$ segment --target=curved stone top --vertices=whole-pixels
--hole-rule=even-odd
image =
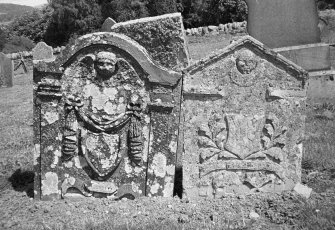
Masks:
[[[211,63],[227,55],[237,49],[243,46],[249,46],[249,47],[259,51],[259,53],[267,57],[269,61],[277,64],[288,71],[294,74],[298,78],[304,81],[308,77],[308,72],[302,68],[286,58],[278,53],[267,47],[262,43],[254,38],[248,35],[249,36],[245,36],[226,47],[207,57],[195,63],[183,70],[183,72],[187,72],[192,73],[196,72]]]
[[[70,64],[78,52],[87,47],[94,45],[109,45],[114,46],[126,52],[134,58],[142,68],[144,72],[148,74],[148,81],[154,83],[162,84],[163,85],[174,86],[182,76],[182,74],[171,70],[169,70],[153,61],[146,49],[130,38],[124,35],[111,32],[99,32],[97,33],[88,34],[76,39],[74,43],[68,45],[61,55],[60,54],[54,62],[40,62],[36,63],[35,67],[37,71],[46,72],[51,72],[62,73],[64,69]]]

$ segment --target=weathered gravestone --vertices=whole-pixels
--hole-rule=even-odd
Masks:
[[[104,22],[101,28],[101,31],[104,32],[111,32],[111,27],[115,24],[116,24],[115,20],[111,19],[113,18],[108,17]]]
[[[249,34],[266,45],[271,48],[275,48],[289,46],[301,45],[320,42],[320,32],[318,26],[318,15],[315,0],[260,0],[246,0],[248,7],[248,30]]]
[[[54,59],[53,50],[53,48],[52,47],[47,45],[47,44],[43,42],[39,42],[34,48],[32,51],[33,59],[34,60],[41,60]]]
[[[184,77],[182,110],[184,122],[183,184],[185,195],[195,200],[199,197],[213,197],[218,198],[228,194],[248,194],[256,191],[275,192],[292,189],[296,183],[300,181],[301,173],[301,161],[303,149],[305,98],[306,100],[305,84],[307,72],[282,56],[268,50],[259,42],[248,35],[207,59],[198,62],[187,68],[187,73]]]
[[[13,63],[11,59],[7,58],[7,57],[4,53],[0,52],[0,87],[12,87],[13,85]]]
[[[174,179],[181,89],[180,83],[181,75],[179,70],[187,65],[187,53],[184,46],[183,30],[180,13],[158,17],[127,22],[116,26],[120,33],[98,33],[86,35],[78,39],[72,44],[54,61],[35,61],[34,72],[34,119],[35,147],[35,198],[44,200],[56,199],[78,193],[84,196],[108,196],[116,198],[126,197],[131,198],[144,195],[153,196],[172,196]],[[156,43],[145,40],[140,45],[129,37],[134,37],[142,41],[140,37],[149,28],[157,30],[147,38]],[[167,42],[158,37],[163,33],[169,34]],[[161,53],[162,49],[171,51]]]
[[[181,14],[179,13],[173,13],[159,16],[139,19],[115,24],[112,28],[112,32],[124,34],[133,39],[147,49],[152,58],[161,65],[169,69],[180,72],[188,66],[189,60],[187,47]],[[176,152],[179,152],[180,145],[177,146],[179,129],[180,106],[174,106],[171,112],[163,113],[153,111],[151,120],[158,125],[151,128],[153,141],[148,158],[148,179],[147,196],[168,196],[163,192],[166,187],[173,187],[173,181],[169,180],[173,177],[164,178],[156,175],[158,171],[154,169],[155,165],[163,164],[172,165],[176,164]],[[176,87],[167,88],[163,88],[158,85],[153,87],[154,100],[161,101],[167,105],[172,102],[179,103],[181,99],[181,81],[179,81]],[[178,171],[181,170],[181,161],[179,156],[177,164]],[[164,176],[165,167],[163,167],[163,172],[159,174]],[[161,143],[169,143],[168,147]],[[173,173],[171,169],[169,173]]]

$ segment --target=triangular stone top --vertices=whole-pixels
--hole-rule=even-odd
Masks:
[[[193,64],[185,69],[184,72],[187,72],[191,74],[200,70],[214,62],[222,59],[228,56],[238,50],[245,48],[251,51],[256,53],[261,56],[269,62],[291,73],[294,77],[299,78],[304,81],[307,77],[308,73],[302,68],[286,58],[278,53],[269,48],[262,43],[256,39],[250,36],[245,36],[240,39],[234,42],[228,46],[205,58]]]

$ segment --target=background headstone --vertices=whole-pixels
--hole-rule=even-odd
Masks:
[[[164,67],[177,71],[182,71],[189,63],[189,58],[187,46],[187,41],[184,35],[184,30],[181,13],[174,13],[148,18],[144,18],[116,24],[113,26],[112,31],[126,35],[133,39],[146,48],[153,59]],[[177,144],[179,140],[180,136],[178,136],[179,130],[180,106],[175,106],[171,111],[164,114],[152,113],[151,119],[155,122],[160,123],[160,125],[151,130],[152,134],[151,138],[153,143],[148,156],[148,164],[150,165],[148,171],[148,180],[147,195],[152,196],[171,196],[174,181],[170,181],[175,175],[170,165],[176,165],[176,172],[178,176],[175,181],[180,184],[182,179],[178,177],[181,175],[181,152],[180,145]],[[181,80],[174,88],[166,89],[159,87],[154,87],[154,96],[159,101],[166,102],[171,100],[175,103],[180,103],[181,97]],[[158,160],[162,162],[166,162],[166,165],[170,167],[162,168],[163,172],[169,170],[165,177],[156,177],[157,171],[153,168]],[[163,143],[170,143],[168,149]],[[174,191],[180,195],[182,191]],[[160,140],[160,143],[155,141],[153,140]],[[146,33],[149,29],[150,33]],[[176,160],[176,153],[177,155],[177,163]]]
[[[7,58],[7,57],[4,53],[0,52],[0,87],[12,87],[13,85],[13,63],[11,59]]]
[[[33,60],[47,60],[54,59],[53,50],[54,49],[50,46],[49,46],[44,42],[39,42],[34,48],[32,51],[33,56]]]
[[[101,28],[101,31],[104,32],[111,32],[111,28],[115,23],[116,25],[116,21],[109,17],[104,21],[104,22]]]
[[[271,48],[276,48],[280,47],[301,45],[320,42],[320,32],[318,26],[319,19],[315,0],[250,0],[246,0],[248,7],[248,30],[249,34],[266,45]]]

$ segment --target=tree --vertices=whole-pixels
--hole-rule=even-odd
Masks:
[[[49,3],[54,10],[51,17],[49,26],[46,32],[45,38],[45,42],[51,45],[55,46],[62,45],[66,44],[68,40],[72,37],[74,37],[99,30],[103,22],[101,11],[101,7],[98,3],[98,0],[50,0]]]
[[[157,15],[162,15],[164,14],[177,12],[178,7],[177,0],[150,0],[148,3],[148,7],[152,16]]]
[[[14,36],[16,35],[12,36],[4,46],[3,51],[5,53],[14,53],[24,51],[28,51],[32,50],[35,45],[33,41],[28,38],[21,36]]]
[[[51,16],[52,12],[52,8],[48,7],[46,7],[41,10],[36,10],[29,12],[28,12],[17,18],[11,23],[9,24],[8,28],[10,32],[10,36],[23,36],[32,40],[35,42],[43,41]]]
[[[0,51],[2,51],[6,43],[7,39],[7,34],[6,36],[5,31],[0,28]]]
[[[148,17],[149,15],[148,9],[147,6],[147,1],[145,0],[101,0],[100,3],[101,5],[103,18],[105,19],[108,17],[110,17],[119,22],[124,21],[131,20],[139,18]]]

